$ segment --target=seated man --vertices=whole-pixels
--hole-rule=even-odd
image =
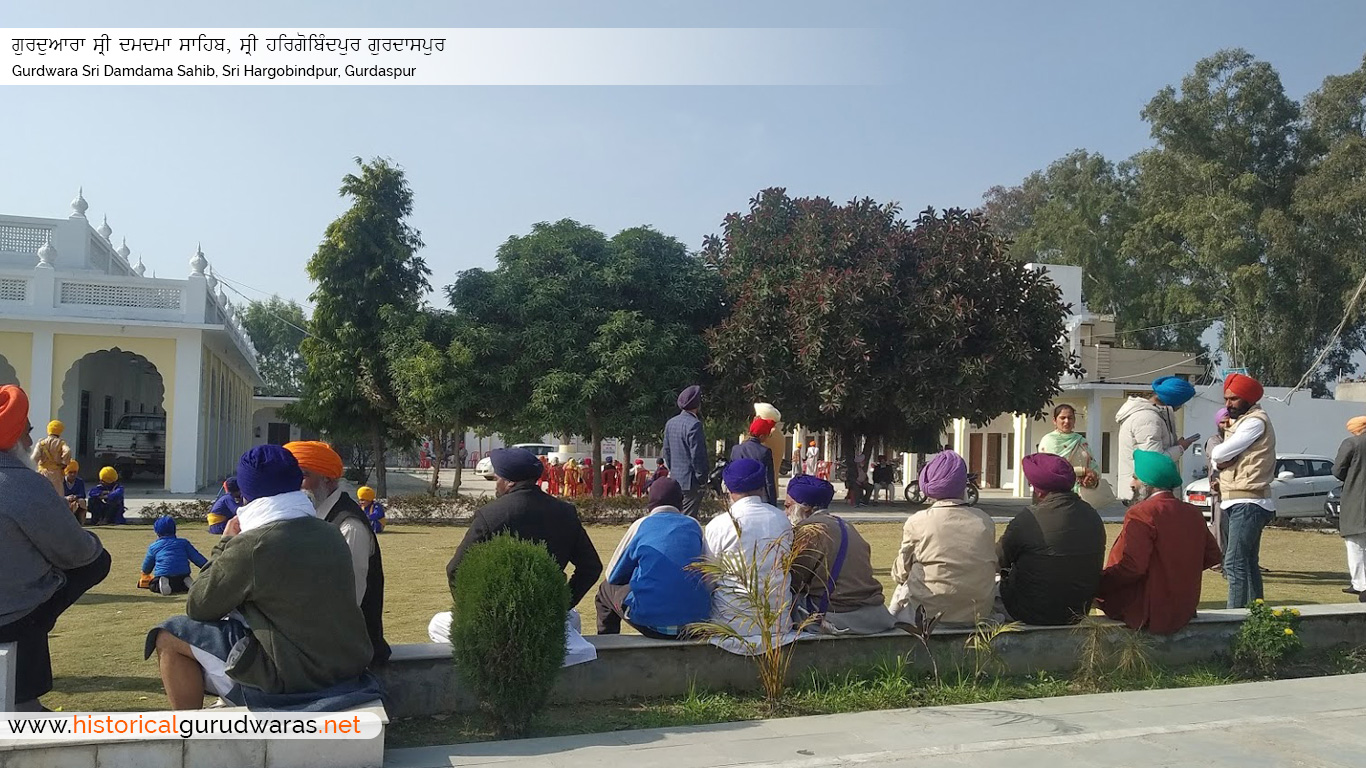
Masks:
[[[118,472],[112,467],[106,466],[99,471],[99,482],[88,493],[91,524],[96,526],[108,524],[115,525],[125,525],[125,510],[124,487],[118,482],[119,478]]]
[[[15,643],[18,663],[15,680],[16,712],[46,711],[38,699],[54,687],[47,637],[63,612],[108,575],[112,561],[97,537],[81,528],[65,501],[53,493],[50,481],[37,473],[29,454],[28,400],[19,386],[0,386],[0,561],[3,565],[5,586],[0,591],[0,643]]]
[[[173,617],[149,631],[145,644],[145,658],[156,649],[162,681],[173,709],[201,709],[206,689],[236,705],[286,708],[325,701],[329,711],[339,711],[379,697],[372,680],[362,678],[373,652],[364,617],[356,599],[350,551],[338,528],[316,516],[312,502],[300,489],[304,477],[295,457],[278,445],[262,445],[249,450],[239,461],[237,477],[245,503],[228,525],[208,565],[191,587],[186,602],[186,615]]]
[[[660,639],[676,639],[685,633],[686,624],[707,621],[710,611],[710,591],[699,573],[687,568],[703,556],[702,528],[695,519],[681,513],[682,490],[673,478],[662,478],[651,485],[649,514],[636,520],[623,538],[609,564],[606,581],[600,586],[595,599],[599,634],[619,634],[623,618],[643,635]]]
[[[729,511],[713,518],[706,526],[704,536],[706,556],[714,561],[730,558],[733,564],[728,575],[712,585],[711,621],[728,626],[740,637],[750,639],[787,633],[790,628],[790,579],[782,565],[791,547],[792,528],[783,511],[763,501],[766,485],[766,468],[754,459],[741,458],[727,464],[723,477],[732,502]],[[721,642],[721,647],[734,652],[752,652],[742,644]],[[761,615],[778,616],[778,627],[764,627]],[[751,594],[753,583],[762,594]]]
[[[1203,571],[1221,562],[1220,551],[1199,509],[1174,497],[1173,489],[1180,488],[1183,480],[1174,461],[1167,454],[1139,450],[1134,453],[1134,479],[1131,485],[1136,502],[1127,509],[1120,535],[1111,550],[1095,602],[1111,618],[1124,622],[1131,629],[1145,629],[1152,634],[1171,634],[1182,628],[1195,616],[1201,592]]]
[[[982,510],[968,505],[963,499],[967,483],[967,467],[962,457],[949,449],[935,456],[918,474],[921,492],[933,503],[928,508],[910,515],[904,526],[900,550],[892,566],[892,575],[896,584],[889,607],[899,623],[915,624],[916,609],[923,607],[927,617],[937,617],[946,625],[973,626],[993,615],[997,567],[994,523]]]
[[[870,546],[855,528],[827,511],[836,491],[831,483],[809,475],[792,478],[787,487],[787,514],[797,532],[795,539],[805,549],[797,555],[791,570],[792,589],[798,600],[799,607],[809,613],[822,615],[819,629],[836,633],[874,634],[892,629],[895,621],[885,606],[882,586],[874,576]]]
[[[1076,623],[1089,614],[1104,564],[1106,543],[1104,525],[1095,510],[1075,493],[1076,480],[1075,471],[1068,460],[1050,453],[1038,453],[1023,457],[1022,469],[1033,489],[1033,505],[1015,516],[1008,525],[997,546],[1001,571],[1000,594],[1006,611],[1012,619],[1035,625],[1064,625]]]
[[[489,455],[496,479],[495,500],[476,511],[470,527],[447,567],[448,579],[452,579],[469,548],[506,532],[526,541],[543,544],[562,569],[572,564],[575,570],[568,580],[572,604],[566,624],[575,631],[567,633],[567,665],[597,658],[594,651],[578,634],[576,625],[580,619],[574,608],[596,583],[603,569],[599,555],[581,522],[573,504],[548,495],[538,485],[541,468],[540,460],[528,450],[519,448],[504,448],[491,451]],[[451,612],[441,612],[434,616],[427,627],[432,642],[450,643]]]
[[[86,520],[88,507],[86,487],[84,481],[79,475],[79,463],[73,459],[66,465],[64,483],[64,495],[70,510],[77,521],[83,525]]]
[[[154,520],[153,528],[158,538],[148,546],[141,568],[142,575],[138,583],[139,588],[145,588],[162,595],[178,594],[188,592],[191,585],[190,570],[191,563],[202,570],[207,563],[207,559],[187,540],[176,536],[177,530],[175,519],[165,515]]]
[[[238,509],[243,503],[239,486],[235,477],[229,477],[224,482],[223,487],[224,493],[215,500],[207,516],[208,528],[208,533],[218,535],[223,533],[228,521],[236,516]]]

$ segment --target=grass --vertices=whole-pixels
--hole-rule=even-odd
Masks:
[[[167,708],[154,659],[143,661],[142,650],[147,629],[166,617],[183,611],[183,596],[163,597],[135,587],[138,569],[148,544],[155,538],[148,525],[95,529],[114,559],[111,574],[60,619],[50,640],[57,688],[43,700],[48,706],[73,711],[133,711]],[[444,567],[464,534],[464,528],[392,525],[381,537],[386,571],[386,637],[393,643],[427,642],[426,627],[433,613],[450,608]],[[1342,541],[1337,535],[1269,528],[1264,533],[1262,562],[1274,571],[1265,578],[1268,601],[1273,604],[1342,603],[1349,598],[1339,590],[1347,583]],[[900,523],[857,523],[857,527],[870,544],[877,575],[891,595],[890,565],[900,544]],[[588,530],[605,563],[626,531],[625,526],[592,526]],[[1201,608],[1224,607],[1226,584],[1218,574],[1205,572]],[[217,539],[201,525],[182,523],[179,531],[207,555]],[[594,632],[595,622],[591,593],[578,607],[586,633]],[[1119,525],[1106,525],[1111,542],[1118,532]]]
[[[886,663],[875,668],[833,677],[810,676],[788,691],[778,711],[772,710],[761,694],[706,693],[695,691],[683,697],[552,707],[534,723],[531,736],[558,736],[646,728],[659,728],[754,720],[777,716],[805,716],[888,709],[956,705],[1112,691],[1200,687],[1240,682],[1223,663],[1210,663],[1169,670],[1155,668],[1140,677],[1111,676],[1091,681],[1077,681],[1043,672],[1022,677],[992,677],[976,682],[967,668],[938,684],[897,664]],[[464,713],[397,720],[386,730],[386,745],[391,748],[484,741],[495,738],[482,715]],[[1366,672],[1366,649],[1327,653],[1303,660],[1288,672],[1295,676]]]

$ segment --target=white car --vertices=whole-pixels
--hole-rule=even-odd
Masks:
[[[538,456],[561,456],[561,461],[565,461],[562,455],[557,452],[556,446],[546,444],[527,443],[523,444],[517,444],[509,447],[526,449]],[[491,481],[495,479],[490,457],[486,455],[477,462],[475,469],[476,473]]]
[[[1277,517],[1315,517],[1324,515],[1324,508],[1330,492],[1341,484],[1333,475],[1333,460],[1327,457],[1301,454],[1277,454],[1275,476],[1271,486]],[[1210,505],[1209,478],[1202,478],[1192,482],[1185,488],[1185,497],[1188,503],[1201,508],[1207,518],[1211,516]]]

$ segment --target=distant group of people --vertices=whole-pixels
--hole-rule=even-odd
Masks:
[[[542,466],[537,484],[550,495],[570,498],[594,495],[595,470],[591,459],[586,458],[581,461],[572,458],[562,463],[558,456],[542,456],[539,460]],[[638,459],[628,468],[619,460],[609,457],[603,460],[602,468],[596,474],[600,476],[603,496],[619,496],[644,497],[649,484],[654,478],[667,475],[661,458],[653,471],[646,467],[643,459]]]

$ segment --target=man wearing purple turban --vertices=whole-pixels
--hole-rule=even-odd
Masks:
[[[923,607],[927,616],[939,616],[942,623],[971,626],[992,615],[997,567],[994,523],[983,511],[967,504],[963,499],[967,483],[967,468],[963,458],[954,452],[945,450],[923,467],[919,475],[920,489],[933,502],[929,508],[911,515],[905,523],[900,549],[891,569],[896,585],[889,608],[899,622],[915,623],[916,608]]]
[[[697,385],[692,385],[683,390],[676,400],[680,412],[665,424],[662,458],[670,476],[678,483],[683,493],[680,511],[693,518],[698,518],[702,498],[710,472],[705,434],[700,418],[701,388]]]
[[[1024,474],[1033,488],[1033,505],[1013,518],[997,545],[1001,571],[1000,592],[1004,608],[1012,619],[1035,625],[1064,625],[1077,623],[1089,613],[1099,584],[1106,551],[1106,535],[1102,521],[1094,509],[1077,495],[1075,469],[1068,459],[1049,453],[1036,453],[1023,458],[1021,463]]]
[[[870,546],[853,526],[827,512],[836,490],[830,482],[809,475],[792,478],[787,487],[786,511],[797,531],[797,539],[808,544],[794,561],[790,570],[793,590],[803,610],[823,616],[818,625],[822,631],[853,634],[874,634],[892,629],[895,623],[884,605],[883,589],[873,573]]]

